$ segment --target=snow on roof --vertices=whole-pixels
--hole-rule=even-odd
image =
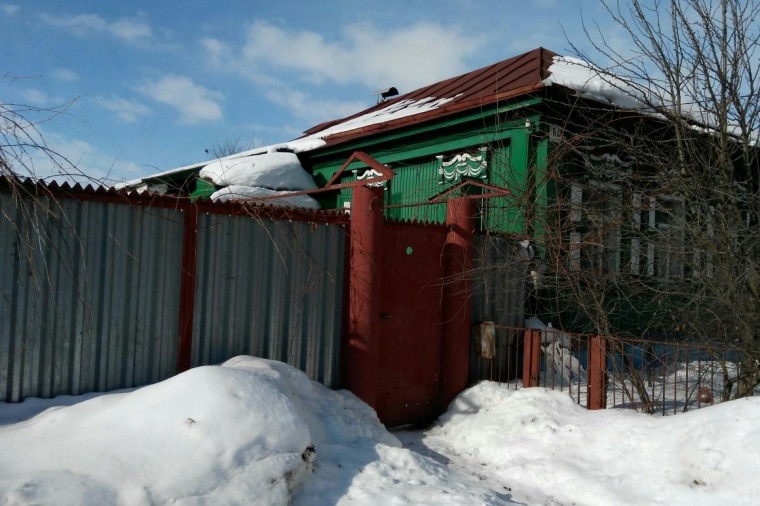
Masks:
[[[312,178],[303,168],[296,154],[289,152],[270,151],[265,153],[222,159],[210,163],[202,168],[199,173],[199,177],[217,186],[237,185],[267,188],[273,190],[309,190],[317,187]]]
[[[301,138],[287,142],[260,147],[223,157],[180,167],[146,176],[140,178],[115,185],[116,190],[135,187],[141,185],[145,180],[160,177],[167,176],[201,168],[216,162],[238,159],[243,157],[281,151],[289,151],[295,153],[300,153],[313,150],[325,145],[324,141],[318,138]]]
[[[396,101],[381,109],[377,110],[373,109],[365,114],[343,121],[303,138],[304,140],[315,139],[323,139],[326,137],[340,133],[358,129],[368,126],[391,121],[402,118],[430,111],[437,109],[454,100],[461,95],[461,93],[453,97],[439,98],[431,96],[417,100],[413,99],[408,99]]]
[[[476,109],[543,88],[542,80],[548,76],[548,64],[556,53],[540,47],[530,51],[463,74],[445,79],[406,93],[386,103],[381,103],[349,117],[317,125],[306,131],[307,138],[317,137],[325,139],[329,146],[392,129],[430,120],[459,112]]]
[[[266,188],[252,186],[238,185],[231,185],[218,190],[211,195],[210,199],[215,202],[242,201],[259,201],[261,204],[284,207],[293,207],[317,210],[322,206],[313,198],[308,195],[291,195],[286,191],[276,191]],[[271,198],[276,196],[279,198]]]
[[[446,98],[426,97],[418,100],[410,99],[393,102],[386,107],[378,110],[371,110],[365,114],[354,117],[312,134],[289,142],[267,146],[246,151],[217,159],[185,166],[116,185],[117,190],[138,186],[146,179],[170,175],[196,169],[202,168],[201,177],[208,168],[212,173],[218,173],[217,167],[224,172],[236,165],[230,162],[259,155],[281,151],[289,151],[295,153],[300,153],[314,150],[325,145],[324,137],[394,120],[434,110],[454,100],[462,94]],[[221,179],[211,176],[210,181],[217,185],[228,184],[246,184],[238,182],[231,182],[227,176],[227,183],[223,183]],[[250,185],[254,186],[264,186],[276,189],[267,185]]]
[[[689,99],[684,90],[680,90],[681,98],[677,104],[668,88],[660,88],[656,82],[638,83],[633,80],[619,77],[613,72],[601,69],[581,59],[565,56],[555,56],[548,69],[551,74],[542,83],[547,86],[557,84],[577,91],[582,97],[619,108],[635,110],[653,117],[664,118],[666,110],[671,114],[676,114],[688,123],[691,129],[709,133],[717,131],[720,124],[714,112],[700,108],[696,100]],[[737,123],[729,123],[728,132],[738,138],[743,130]],[[758,135],[752,134],[753,143],[757,143]]]
[[[628,81],[623,80],[608,72],[604,71],[581,59],[565,56],[555,56],[548,70],[551,74],[542,81],[544,85],[549,86],[556,84],[578,91],[582,97],[588,98],[603,103],[627,109],[646,109],[653,99],[644,89]]]
[[[287,196],[290,192],[316,189],[317,187],[311,175],[304,169],[296,153],[271,150],[265,153],[214,161],[201,169],[199,173],[200,178],[210,182],[219,189],[209,197],[212,201],[261,200],[270,205],[319,209],[319,203],[307,195]]]

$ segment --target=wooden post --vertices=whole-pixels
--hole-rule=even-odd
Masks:
[[[606,339],[600,336],[592,336],[589,343],[588,384],[587,406],[589,410],[606,409],[606,404],[607,378],[606,371]]]
[[[537,387],[539,384],[540,353],[540,342],[541,336],[540,331],[527,329],[524,335],[523,379],[523,387]]]

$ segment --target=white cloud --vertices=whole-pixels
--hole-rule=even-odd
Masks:
[[[63,68],[53,70],[50,74],[50,76],[59,81],[67,82],[71,82],[79,80],[79,77],[77,73],[69,69]]]
[[[66,99],[59,96],[49,94],[48,92],[37,88],[28,88],[20,91],[20,95],[24,104],[31,106],[45,109],[46,108],[58,110],[64,110],[76,102],[76,99]]]
[[[152,112],[150,108],[138,102],[118,97],[114,98],[96,97],[94,101],[99,106],[115,114],[120,119],[129,123],[134,123],[142,116],[148,115]]]
[[[32,89],[27,89],[22,92],[22,97],[26,102],[36,106],[41,106],[47,104],[49,101],[49,96],[44,92],[34,88],[30,88]]]
[[[375,89],[393,85],[406,91],[468,70],[467,58],[475,54],[484,41],[480,37],[467,34],[458,28],[424,22],[409,26],[384,30],[367,23],[348,25],[339,40],[329,41],[319,34],[308,31],[290,31],[263,21],[256,21],[248,27],[246,43],[240,50],[240,63],[251,69],[270,68],[295,71],[299,79],[318,83],[327,80],[339,83],[360,83]],[[208,39],[203,43],[212,58],[230,58],[229,49],[217,40]]]
[[[233,55],[231,48],[219,40],[211,38],[206,38],[201,41],[203,47],[206,52],[209,59],[215,65],[227,65],[232,61]]]
[[[189,77],[173,75],[167,75],[156,81],[149,82],[137,88],[139,92],[160,103],[170,106],[179,112],[180,116],[179,121],[184,124],[195,124],[208,121],[212,122],[222,119],[223,115],[221,107],[218,102],[224,98],[222,94],[215,92],[195,83]]]
[[[135,41],[141,39],[147,39],[152,37],[152,32],[151,28],[148,24],[141,20],[125,18],[121,18],[109,25],[109,31],[116,37],[129,41]]]
[[[44,179],[48,182],[55,180],[60,182],[65,181],[97,184],[106,181],[119,181],[131,179],[145,171],[137,164],[127,160],[123,160],[116,156],[104,153],[86,141],[49,131],[40,130],[35,137],[40,145],[44,144],[50,151],[45,151],[38,149],[29,149],[20,157],[23,162],[23,168],[18,162],[14,164],[14,168],[21,175]]]
[[[321,122],[327,118],[338,118],[353,114],[367,107],[371,104],[354,101],[347,101],[318,99],[304,92],[293,89],[285,85],[271,87],[265,91],[266,97],[273,102],[282,106],[291,111],[295,117],[313,123]]]
[[[21,8],[17,5],[12,4],[8,4],[2,3],[4,4],[0,4],[0,12],[1,12],[8,16],[12,16],[16,14],[20,9]]]
[[[67,15],[57,15],[43,14],[39,16],[46,24],[68,30],[76,35],[83,36],[105,33],[128,42],[132,43],[151,38],[153,34],[150,25],[143,20],[136,18],[121,18],[113,22],[109,22],[99,15],[93,14]]]
[[[381,29],[371,24],[355,24],[345,27],[338,38],[330,40],[315,32],[288,30],[264,21],[254,21],[247,30],[245,43],[237,48],[218,39],[208,38],[201,41],[209,62],[219,68],[246,77],[259,87],[269,100],[289,110],[297,118],[317,122],[354,113],[371,105],[375,90],[396,86],[402,93],[469,70],[467,59],[476,53],[486,40],[478,36],[472,36],[457,27],[445,26],[435,23],[418,23],[410,26]],[[333,83],[344,85],[360,85],[368,98],[366,103],[317,98],[327,88],[319,86]]]

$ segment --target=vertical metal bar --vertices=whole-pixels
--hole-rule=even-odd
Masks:
[[[656,397],[656,380],[655,382],[654,379],[651,382],[651,398],[654,400]],[[652,377],[654,377],[654,371],[652,371]],[[659,362],[659,358],[657,358],[657,362]],[[654,356],[654,351],[652,353]]]
[[[678,371],[680,351],[680,345],[676,345],[675,369],[673,391],[673,414],[677,414],[677,401],[678,393],[677,395],[678,376],[677,371]]]
[[[686,370],[685,377],[684,400],[684,411],[688,411],[689,391],[689,379],[690,357],[690,350],[687,346]]]
[[[701,356],[701,352],[698,358],[697,369],[697,386],[696,384],[697,392],[700,387],[702,379],[702,373]],[[697,401],[697,409],[701,408],[701,405],[699,401]]]
[[[581,374],[581,364],[580,357],[581,359],[580,352],[581,348],[580,341],[580,336],[576,336],[576,340],[578,343],[577,348],[579,352],[578,361],[578,367],[577,376],[578,378],[576,390],[576,402],[580,405],[580,392],[581,380],[580,382]]]

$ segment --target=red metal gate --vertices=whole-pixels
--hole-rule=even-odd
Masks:
[[[474,206],[472,200],[460,198],[447,201],[446,227],[387,223],[383,219],[383,189],[378,187],[355,187],[353,198],[350,242],[348,316],[348,332],[344,358],[345,386],[378,411],[381,422],[392,426],[432,419],[443,410],[454,397],[467,386],[471,303],[469,299],[471,282],[466,274],[471,267]]]
[[[382,266],[380,271],[379,332],[379,389],[377,403],[378,416],[389,426],[430,420],[438,415],[440,383],[442,314],[442,282],[444,275],[442,256],[447,231],[444,227],[396,224],[386,224],[383,231]]]

